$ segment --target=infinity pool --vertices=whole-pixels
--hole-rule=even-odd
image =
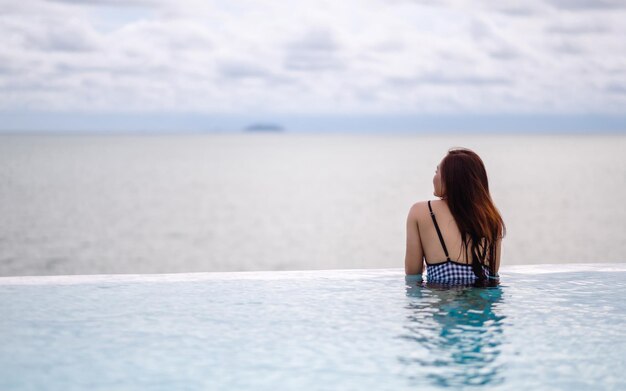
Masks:
[[[0,277],[0,390],[334,390],[501,389],[626,390],[626,264],[598,265],[552,265],[503,268],[501,286],[493,288],[437,287],[406,281],[402,269],[350,270],[295,272],[198,273],[190,274],[35,277]]]

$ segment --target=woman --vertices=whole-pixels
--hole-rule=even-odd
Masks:
[[[405,271],[408,277],[420,276],[423,272],[426,262],[428,282],[449,282],[486,281],[498,278],[501,250],[501,240],[505,233],[505,225],[490,196],[486,171],[483,163],[479,156],[471,150],[462,148],[454,148],[449,150],[438,166],[433,179],[434,194],[439,200],[415,203],[410,209],[407,220],[407,237],[405,263]]]

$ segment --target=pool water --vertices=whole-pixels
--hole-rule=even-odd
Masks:
[[[299,272],[202,273],[158,275],[118,275],[0,278],[0,390],[297,390],[329,390],[496,389],[626,390],[626,264],[554,265],[502,268],[500,286],[491,288],[431,286],[425,283],[406,281],[402,269],[339,270]]]

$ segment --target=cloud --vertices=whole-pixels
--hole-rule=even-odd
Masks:
[[[296,71],[320,71],[341,69],[345,67],[339,58],[338,53],[341,49],[330,31],[326,30],[313,30],[306,33],[298,39],[289,43],[286,48],[285,62],[284,63],[286,69]]]
[[[603,34],[611,33],[607,25],[598,23],[588,24],[590,23],[585,23],[565,24],[561,23],[547,26],[545,30],[548,33],[552,34],[569,36],[574,35]]]
[[[266,78],[270,76],[270,73],[263,67],[253,63],[249,62],[226,61],[219,64],[218,68],[219,72],[223,77],[236,79],[249,78]]]
[[[153,6],[158,4],[163,3],[163,1],[157,0],[45,0],[54,3],[62,3],[79,6],[91,5],[95,6],[122,7],[147,6]]]
[[[279,87],[284,84],[297,83],[296,79],[272,71],[265,66],[257,63],[245,60],[220,60],[217,66],[217,71],[219,82],[232,83],[243,82],[251,80],[255,80],[260,82],[264,82],[268,87]]]
[[[560,9],[585,11],[586,10],[600,10],[622,8],[626,8],[626,3],[621,0],[547,0],[547,2],[555,7]]]
[[[45,29],[31,29],[33,30],[23,29],[28,32],[24,34],[25,46],[32,46],[44,51],[62,51],[70,52],[93,51],[98,49],[102,43],[101,37],[97,33],[91,26],[81,21],[74,19],[70,19],[63,23],[52,25],[47,25]]]
[[[485,76],[466,74],[460,74],[448,75],[436,72],[417,76],[412,78],[394,77],[388,79],[389,83],[396,86],[404,86],[406,87],[420,85],[430,85],[446,87],[477,87],[500,86],[514,84],[511,80],[506,78],[500,77]]]
[[[4,44],[0,47],[0,110],[35,109],[44,110],[115,111],[230,112],[259,110],[308,113],[435,112],[484,112],[496,110],[508,112],[552,111],[557,112],[624,112],[623,79],[617,72],[626,68],[625,9],[610,1],[528,1],[521,6],[485,1],[395,1],[369,0],[276,2],[268,0],[191,0],[179,2],[165,0],[119,1],[33,0],[25,2],[4,1],[0,29]]]
[[[621,83],[623,84],[617,83],[610,83],[610,84],[606,86],[606,91],[613,94],[626,95],[626,83]]]
[[[489,56],[495,59],[500,60],[513,60],[518,59],[521,55],[519,51],[511,47],[507,47],[501,46],[503,47],[496,48],[488,51]]]
[[[494,4],[497,8],[495,9],[499,12],[509,16],[518,17],[527,17],[534,16],[538,13],[535,9],[530,6],[526,6],[520,5],[512,6],[505,4],[502,5],[498,4],[499,5]]]
[[[580,45],[570,42],[565,41],[553,46],[552,45],[552,49],[556,52],[561,54],[570,55],[576,55],[576,56],[584,54],[584,49]]]

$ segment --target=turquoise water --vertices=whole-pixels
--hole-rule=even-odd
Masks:
[[[626,390],[626,331],[626,264],[513,267],[501,269],[502,284],[494,288],[455,287],[445,288],[406,282],[401,269],[345,270],[299,272],[196,273],[192,274],[32,277],[0,278],[0,390],[115,390],[136,389],[159,390],[322,390],[341,389],[406,390],[443,388],[609,390]]]

